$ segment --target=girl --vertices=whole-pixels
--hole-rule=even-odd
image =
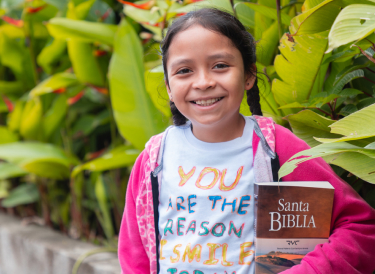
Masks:
[[[170,127],[162,134],[152,137],[134,165],[128,186],[125,210],[119,238],[119,258],[123,273],[170,273],[193,274],[230,273],[243,274],[254,273],[254,205],[253,200],[254,182],[276,181],[279,159],[282,164],[297,152],[308,149],[307,145],[288,130],[273,123],[271,119],[263,117],[259,102],[259,90],[257,86],[255,44],[252,37],[235,17],[222,11],[213,9],[202,9],[187,14],[174,21],[161,44],[166,84],[175,126]],[[349,185],[342,181],[321,158],[300,165],[295,171],[282,179],[286,181],[329,181],[335,188],[331,235],[328,243],[316,246],[315,250],[306,255],[300,264],[283,273],[371,273],[375,268],[374,252],[375,240],[375,211],[366,204]],[[258,116],[244,117],[238,111],[246,89],[247,99],[251,112]]]

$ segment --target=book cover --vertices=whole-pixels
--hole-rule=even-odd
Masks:
[[[299,263],[306,254],[314,249],[316,245],[327,242],[330,232],[331,219],[334,193],[334,189],[329,182],[272,182],[268,183],[256,183],[255,186],[255,248],[255,274],[271,274],[281,272]]]

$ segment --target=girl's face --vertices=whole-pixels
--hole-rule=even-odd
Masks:
[[[240,105],[242,101],[245,89],[249,89],[254,85],[255,77],[249,75],[245,75],[242,57],[240,51],[231,43],[230,39],[225,36],[204,28],[199,25],[194,25],[187,29],[177,34],[174,38],[169,48],[167,67],[169,82],[167,88],[170,99],[174,102],[179,111],[193,123],[193,126],[206,126],[225,125],[238,118]]]

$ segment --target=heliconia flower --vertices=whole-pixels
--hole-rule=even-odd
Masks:
[[[46,4],[38,7],[27,7],[26,10],[27,13],[36,13],[45,8],[47,6]]]
[[[185,5],[194,3],[199,2],[204,0],[184,0],[184,3]]]
[[[88,85],[93,88],[98,92],[102,94],[107,95],[109,94],[109,92],[107,88],[100,87],[92,85]]]
[[[183,16],[187,14],[188,13],[177,13],[176,16],[177,17]]]
[[[75,96],[68,99],[67,101],[69,105],[73,105],[74,104],[80,100],[84,94],[84,91],[79,92],[76,96],[75,94]]]
[[[98,57],[103,56],[107,54],[107,51],[101,50],[95,50],[94,52],[94,56]]]
[[[156,27],[160,27],[163,23],[164,22],[159,22],[152,24],[148,22],[141,22],[141,24],[143,24]]]
[[[156,4],[156,0],[151,0],[145,3],[141,4],[137,4],[130,2],[122,0],[118,0],[119,2],[123,4],[132,6],[140,9],[149,10]]]
[[[5,103],[7,107],[9,112],[12,112],[14,109],[14,105],[12,101],[7,97],[4,95],[2,96],[4,103]]]
[[[7,16],[3,16],[0,18],[9,24],[13,25],[20,28],[23,27],[24,23],[23,20],[18,20]]]
[[[53,93],[60,94],[65,92],[66,90],[66,88],[64,87],[60,87],[62,88],[59,88],[53,91]]]

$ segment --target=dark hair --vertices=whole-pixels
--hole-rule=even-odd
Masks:
[[[229,38],[233,44],[240,52],[242,56],[245,74],[251,73],[255,77],[257,77],[252,65],[256,63],[256,55],[255,50],[256,46],[254,38],[251,35],[237,18],[227,12],[211,8],[205,8],[196,11],[192,11],[183,16],[176,19],[169,29],[160,46],[161,50],[165,81],[168,86],[169,84],[167,71],[168,49],[173,39],[178,33],[187,29],[193,25],[198,24],[205,28],[216,32]],[[253,87],[247,91],[247,102],[253,115],[262,115],[260,104],[259,88],[258,87],[256,78]],[[173,117],[174,125],[182,125],[186,123],[186,117],[182,115],[175,105],[174,102],[170,101],[170,106]]]

